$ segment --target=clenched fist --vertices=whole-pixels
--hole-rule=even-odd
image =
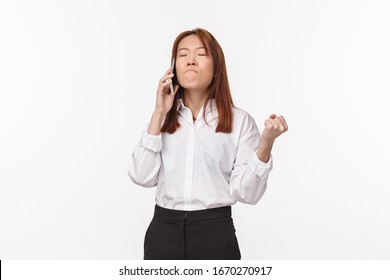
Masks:
[[[265,126],[261,138],[262,136],[263,141],[268,141],[272,142],[280,135],[288,130],[288,126],[283,116],[277,116],[273,114],[264,122]]]
[[[276,138],[288,130],[288,126],[283,116],[277,116],[273,113],[264,123],[265,127],[261,135],[258,149],[256,153],[259,159],[265,163],[269,160],[273,144]]]

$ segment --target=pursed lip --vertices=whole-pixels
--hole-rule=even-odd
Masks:
[[[194,71],[194,72],[198,73],[196,70],[192,69],[188,69],[184,72],[186,73],[190,71]]]

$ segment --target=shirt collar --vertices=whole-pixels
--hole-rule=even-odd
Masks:
[[[208,113],[213,113],[216,109],[217,111],[215,98],[211,98],[206,107],[206,111],[205,113],[206,117]],[[182,98],[179,98],[178,100],[177,107],[177,111],[181,112],[187,108],[189,108],[184,105]],[[201,112],[203,112],[203,105],[201,108]]]

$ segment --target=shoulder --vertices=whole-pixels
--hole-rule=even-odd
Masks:
[[[251,116],[247,111],[246,111],[238,107],[234,106],[232,108],[233,115],[238,118],[252,117]]]
[[[250,114],[246,111],[238,107],[232,107],[233,117],[233,129],[238,129],[243,133],[259,133],[259,131],[255,120],[251,114]]]

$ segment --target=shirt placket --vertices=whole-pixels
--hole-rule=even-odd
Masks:
[[[185,172],[184,194],[184,198],[185,204],[186,209],[192,209],[191,200],[192,187],[193,179],[194,173],[193,175],[194,159],[195,137],[195,127],[192,123],[191,125],[190,132],[189,134],[187,148]],[[189,112],[191,116],[192,116],[191,112]]]

